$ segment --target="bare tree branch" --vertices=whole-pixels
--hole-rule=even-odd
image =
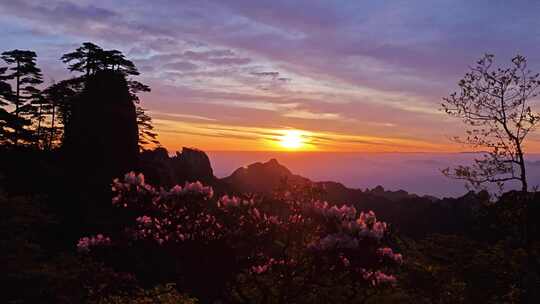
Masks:
[[[540,115],[532,111],[530,106],[531,100],[539,95],[540,78],[538,73],[533,73],[527,69],[527,61],[525,57],[517,54],[511,61],[511,65],[507,68],[494,68],[494,55],[486,54],[472,67],[458,83],[460,90],[451,94],[443,99],[442,110],[452,117],[460,118],[468,127],[465,137],[456,137],[454,141],[471,146],[475,149],[489,150],[479,159],[475,159],[473,166],[460,166],[443,170],[443,173],[449,177],[467,181],[469,186],[480,189],[484,183],[494,183],[502,187],[505,182],[515,180],[520,182],[524,192],[528,191],[523,145],[524,140],[530,131],[534,130],[540,119]]]

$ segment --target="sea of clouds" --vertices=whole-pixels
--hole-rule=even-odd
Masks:
[[[430,195],[439,197],[458,196],[465,194],[467,190],[463,181],[453,180],[446,177],[441,173],[442,169],[460,164],[469,164],[478,155],[470,153],[456,153],[452,154],[438,153],[356,153],[352,152],[340,153],[297,152],[293,153],[281,152],[209,152],[215,176],[222,177],[230,175],[235,169],[256,162],[264,162],[275,157],[280,163],[290,169],[294,174],[298,174],[316,181],[333,181],[340,182],[351,188],[373,188],[381,184],[386,190],[397,190],[401,189],[421,195]],[[540,154],[533,154],[528,156],[528,168],[529,182],[532,186],[540,184]],[[506,189],[515,188],[515,184],[507,184]]]

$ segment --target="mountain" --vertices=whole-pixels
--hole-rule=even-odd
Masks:
[[[312,183],[309,179],[293,174],[289,169],[281,165],[276,159],[272,159],[264,163],[258,162],[245,167],[239,168],[233,172],[230,176],[220,179],[228,188],[238,193],[249,193],[268,194],[277,189],[285,183],[290,186],[305,186]]]
[[[169,156],[168,151],[164,148],[159,147],[154,150],[147,150],[142,152],[139,157],[139,170],[144,173],[147,179],[152,183],[167,186],[171,186],[177,184],[182,184],[186,182],[199,181],[214,186],[218,185],[218,179],[214,176],[212,167],[209,159],[205,152],[192,148],[183,147],[182,152],[176,152],[174,156]]]
[[[313,186],[321,189],[325,193],[324,198],[333,202],[350,202],[358,200],[364,200],[369,197],[379,197],[391,201],[398,201],[413,198],[419,198],[419,196],[407,192],[403,190],[393,191],[387,191],[382,186],[378,186],[371,190],[363,191],[359,189],[351,189],[338,182],[328,181],[314,182],[307,178],[292,173],[289,169],[282,165],[275,159],[271,159],[265,163],[258,162],[236,170],[229,176],[220,180],[229,186],[228,187],[236,192],[243,193],[250,193],[269,194],[284,184],[291,186]],[[430,201],[435,198],[429,197]]]
[[[111,178],[117,177],[134,168],[137,162],[138,148],[138,131],[136,110],[131,98],[128,83],[124,75],[115,71],[100,71],[93,75],[89,76],[82,92],[73,103],[70,118],[65,125],[65,139],[63,145],[64,154],[70,161],[69,167],[85,173],[89,176],[99,176],[101,181],[108,184]]]

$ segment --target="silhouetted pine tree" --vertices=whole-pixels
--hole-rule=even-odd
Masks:
[[[78,78],[73,78],[61,81],[50,86],[44,90],[44,96],[47,103],[53,105],[54,113],[51,110],[51,126],[53,129],[48,132],[55,132],[56,136],[53,136],[50,140],[49,146],[53,148],[53,143],[57,140],[64,143],[64,137],[72,117],[72,109],[84,87],[84,83]]]
[[[12,98],[12,94],[11,85],[5,81],[5,77],[4,75],[7,68],[0,68],[0,144],[5,145],[13,143],[13,133],[16,128],[15,124],[16,120],[15,115],[4,108],[9,105],[9,102]]]
[[[36,109],[35,104],[40,102],[40,90],[36,87],[42,83],[42,76],[41,71],[36,64],[36,52],[25,50],[13,50],[11,51],[3,52],[0,57],[8,64],[7,74],[2,78],[13,81],[15,89],[7,100],[14,106],[14,114],[17,121],[14,133],[15,136],[14,141],[15,145],[21,140],[27,143],[30,142],[31,130],[25,129],[24,125],[31,125],[30,120],[24,123],[20,123],[20,119],[27,119],[29,115],[36,114]],[[38,135],[39,131],[39,122],[38,124]]]
[[[80,93],[81,89],[79,86],[74,86],[74,83],[69,80],[65,80],[57,83],[54,83],[42,91],[43,101],[43,108],[49,117],[42,137],[43,139],[43,147],[48,150],[50,150],[60,145],[63,137],[63,127],[68,119],[67,116],[76,96]]]
[[[73,52],[67,53],[62,56],[61,59],[64,63],[68,64],[68,69],[72,72],[79,72],[84,73],[84,76],[88,76],[93,74],[97,71],[104,68],[103,64],[104,54],[104,50],[100,47],[94,44],[89,42],[85,42],[82,46],[78,48]]]
[[[110,70],[117,71],[126,76],[129,75],[140,75],[135,65],[130,60],[126,59],[122,52],[117,50],[105,50],[94,44],[86,41],[82,46],[78,48],[73,52],[67,53],[62,56],[61,59],[64,63],[68,64],[68,69],[73,72],[79,72],[84,73],[84,76],[90,76],[101,70]]]

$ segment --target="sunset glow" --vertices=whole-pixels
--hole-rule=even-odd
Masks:
[[[280,145],[285,148],[288,149],[292,150],[296,150],[300,148],[304,145],[304,140],[302,135],[300,131],[294,130],[287,130],[284,135],[280,137]]]
[[[391,151],[448,152],[467,149],[453,145],[449,139],[462,133],[458,123],[440,111],[441,98],[457,88],[457,81],[469,64],[486,51],[497,52],[502,60],[507,60],[515,50],[522,50],[535,65],[539,62],[535,39],[517,39],[502,45],[495,39],[487,41],[472,39],[469,27],[485,29],[481,37],[502,37],[508,27],[538,28],[534,17],[517,20],[518,24],[479,24],[483,18],[474,18],[467,13],[482,11],[472,8],[459,12],[452,3],[426,9],[426,4],[343,3],[327,2],[314,5],[310,1],[268,3],[261,5],[248,5],[241,1],[180,2],[165,7],[138,0],[133,1],[128,11],[121,11],[123,6],[107,1],[91,2],[53,1],[3,1],[0,10],[5,17],[4,49],[26,48],[36,50],[48,80],[70,78],[68,70],[52,69],[61,53],[85,40],[94,40],[104,47],[121,49],[141,70],[140,81],[151,86],[153,92],[141,94],[141,98],[155,121],[155,129],[163,146],[172,151],[188,145],[205,150],[305,150],[379,152]],[[287,135],[282,144],[275,131],[284,129],[305,130],[325,137],[324,142],[300,142],[297,135]],[[404,12],[421,12],[426,13],[426,20],[442,21],[428,26],[420,26],[413,15]],[[540,142],[534,137],[526,147],[531,151],[540,151]],[[453,46],[469,46],[457,52],[450,52],[446,40]],[[149,11],[161,17],[157,19],[146,18]],[[512,10],[534,12],[534,8],[522,10],[516,5]],[[51,20],[58,20],[54,27],[46,26]],[[78,18],[62,18],[71,12]],[[65,46],[65,50],[54,48],[58,45]],[[23,40],[18,35],[22,32],[26,33]],[[468,29],[456,35],[462,27]],[[177,31],[162,31],[174,27]],[[77,28],[77,39],[72,35]],[[146,29],[141,37],[140,28]]]

